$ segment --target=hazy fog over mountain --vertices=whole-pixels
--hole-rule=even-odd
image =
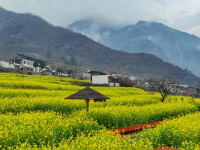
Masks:
[[[81,34],[73,32],[65,28],[54,26],[50,24],[46,21],[39,17],[32,14],[21,14],[9,11],[5,10],[7,9],[0,8],[0,58],[9,60],[13,56],[19,53],[25,53],[26,55],[30,55],[34,57],[45,59],[45,61],[50,62],[54,65],[55,61],[62,65],[64,63],[62,58],[68,59],[72,56],[76,57],[76,59],[83,65],[80,67],[87,68],[93,70],[99,70],[103,72],[116,72],[120,74],[132,75],[143,78],[156,78],[161,77],[170,79],[174,79],[182,84],[186,84],[196,86],[200,86],[200,79],[193,74],[185,70],[183,70],[179,67],[169,63],[165,62],[161,59],[155,56],[150,54],[138,53],[130,53],[118,51],[104,46],[100,44]],[[47,54],[51,50],[51,59],[45,58]]]
[[[119,28],[114,28],[107,26],[99,24],[97,22],[89,20],[81,20],[75,22],[68,26],[68,29],[81,33],[104,45],[114,49],[132,53],[148,53],[153,54],[163,59],[163,60],[179,66],[184,69],[186,68],[192,71],[196,75],[200,76],[200,70],[196,68],[198,68],[200,61],[200,39],[196,36],[171,28],[160,23],[140,21],[134,25],[130,25]]]
[[[0,6],[8,10],[21,13],[26,13],[28,12],[39,16],[43,18],[48,22],[54,25],[59,26],[65,27],[78,20],[87,19],[91,19],[91,18],[104,24],[109,24],[113,26],[123,26],[131,24],[136,24],[140,20],[160,22],[166,25],[179,30],[194,34],[200,37],[200,19],[199,21],[200,13],[200,1],[198,0],[159,0],[94,0],[85,0],[83,1],[77,0],[17,0],[0,0]]]
[[[94,68],[109,66],[112,70],[109,63],[116,61],[113,65],[118,69],[123,69],[128,65],[127,71],[135,71],[134,73],[150,74],[153,71],[144,72],[148,69],[155,70],[149,62],[149,60],[141,59],[144,53],[149,53],[155,55],[172,64],[178,65],[184,69],[187,68],[200,77],[200,71],[198,70],[199,58],[199,47],[200,27],[200,1],[196,0],[182,0],[170,1],[164,0],[160,1],[156,0],[145,0],[141,1],[137,0],[95,0],[97,1],[89,0],[80,1],[76,0],[61,0],[57,1],[53,0],[42,0],[38,1],[32,0],[0,0],[0,6],[6,10],[2,9],[0,20],[1,25],[0,28],[1,32],[0,49],[2,53],[7,52],[11,53],[19,51],[32,52],[44,56],[47,50],[51,50],[57,59],[62,55],[67,55],[66,51],[73,50],[79,59],[85,59],[85,65],[98,65]],[[103,45],[94,42],[90,39],[68,30],[61,29],[62,27],[66,28],[68,26],[72,29],[89,37]],[[126,51],[130,53],[124,53],[113,51],[111,52],[109,47],[116,50]],[[137,62],[132,63],[132,56],[138,55]],[[169,73],[166,75],[170,77],[175,74],[178,77],[180,70],[175,73]],[[95,63],[88,63],[88,58],[93,58],[94,61],[100,60]],[[156,75],[160,70],[161,65],[158,63]],[[96,49],[94,57],[90,51]],[[88,53],[88,57],[82,58],[84,53]],[[145,67],[140,64],[135,65],[139,60]],[[54,50],[55,47],[60,47],[59,51]],[[101,52],[101,56],[97,56],[96,52]],[[145,54],[147,59],[153,56]],[[106,61],[100,59],[106,55]],[[9,10],[13,12],[4,13]],[[87,39],[90,44],[86,44]],[[147,60],[149,64],[144,64]],[[105,66],[99,64],[103,62]],[[123,53],[126,57],[122,58]],[[165,75],[164,71],[160,71]],[[39,19],[35,16],[40,16]],[[106,51],[101,50],[106,48]],[[44,20],[44,22],[40,21],[38,20]],[[67,36],[62,34],[68,34]],[[188,32],[185,33],[180,31]],[[195,34],[195,36],[190,34]]]

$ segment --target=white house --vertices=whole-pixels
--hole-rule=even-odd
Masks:
[[[185,89],[189,87],[189,85],[179,85],[179,87]]]
[[[15,57],[11,59],[11,64],[15,65],[14,66],[14,68],[18,69],[22,69],[24,66],[25,71],[30,72],[39,72],[46,70],[51,70],[51,67],[47,65],[47,62],[33,58],[22,54],[17,54],[17,56],[15,56]],[[46,64],[46,68],[43,69],[43,70],[39,67],[36,67],[36,69],[33,65],[35,60],[38,60],[39,65],[41,62],[42,64],[42,62]]]
[[[177,93],[186,93],[187,90],[186,89],[190,86],[186,85],[178,85],[178,86],[176,90]]]
[[[109,84],[109,77],[112,75],[94,75],[96,76],[92,76],[92,83],[97,84]]]
[[[92,83],[95,84],[108,84],[110,86],[114,86],[118,87],[119,85],[119,83],[112,83],[111,78],[113,78],[113,76],[111,75],[95,75],[93,76],[92,77]]]
[[[90,81],[91,79],[91,74],[89,72],[91,71],[88,69],[84,69],[83,72],[83,79]]]
[[[16,69],[20,69],[24,67],[25,71],[31,71],[33,72],[35,68],[33,67],[34,59],[35,58],[28,57],[22,54],[17,54],[17,56],[15,56],[15,57],[11,59],[11,63],[13,64]]]
[[[133,76],[129,76],[129,80],[133,81],[137,80],[137,77]]]
[[[9,62],[4,61],[0,61],[0,67],[7,68],[15,68],[15,66],[14,65],[9,63]]]

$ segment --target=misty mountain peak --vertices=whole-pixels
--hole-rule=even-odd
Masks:
[[[114,49],[119,49],[117,50],[124,49],[122,50],[131,53],[144,52],[156,55],[156,56],[161,58],[165,61],[175,64],[183,68],[187,68],[200,77],[200,70],[197,70],[198,66],[200,62],[199,57],[200,59],[200,38],[193,35],[187,34],[189,33],[179,31],[175,29],[169,27],[161,23],[144,21],[140,21],[133,25],[127,25],[119,29],[105,28],[108,26],[98,26],[102,29],[97,30],[90,26],[90,28],[85,26],[85,21],[81,26],[80,22],[78,25],[81,33],[88,36],[94,40],[102,44]],[[94,39],[94,32],[91,34],[87,34],[92,32],[90,31],[95,31],[95,35],[98,35],[98,39],[96,38]],[[78,27],[73,24],[69,26],[73,31],[73,27]],[[103,36],[108,32],[107,36]]]
[[[143,26],[153,28],[161,28],[165,27],[166,28],[170,28],[161,23],[154,22],[140,21],[136,23],[135,26],[138,27],[142,27]]]
[[[139,26],[149,25],[149,22],[143,21],[139,21],[134,25]]]
[[[78,29],[82,29],[89,28],[94,21],[90,20],[79,20],[77,21],[76,21],[71,24],[66,28],[74,30]]]

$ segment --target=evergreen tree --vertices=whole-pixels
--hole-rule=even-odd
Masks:
[[[77,64],[78,64],[76,59],[75,56],[72,56],[69,61],[69,65],[77,66]]]
[[[35,73],[36,71],[36,67],[40,66],[39,65],[38,60],[34,60],[33,66],[35,67]]]
[[[42,69],[46,67],[45,63],[43,62],[40,63],[40,68]]]
[[[46,56],[46,58],[51,58],[52,54],[51,56],[51,51],[49,51],[51,50],[47,51]]]
[[[39,60],[34,60],[33,66],[35,67],[35,68],[39,66],[38,61]]]

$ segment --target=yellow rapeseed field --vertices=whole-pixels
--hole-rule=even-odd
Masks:
[[[137,88],[115,87],[90,87],[95,90],[111,98],[105,102],[102,103],[90,101],[90,121],[86,121],[85,114],[86,105],[84,100],[66,100],[64,98],[84,88],[83,86],[75,86],[70,83],[88,82],[89,81],[77,80],[60,77],[37,76],[31,75],[25,75],[24,81],[21,74],[14,74],[0,73],[0,149],[54,149],[63,150],[68,149],[72,150],[79,149],[135,149],[139,150],[146,149],[152,149],[156,146],[163,145],[186,148],[186,149],[199,147],[198,139],[199,141],[200,130],[193,126],[198,126],[196,122],[198,122],[198,114],[188,115],[192,117],[197,116],[187,121],[187,117],[181,121],[183,115],[195,113],[200,107],[200,100],[189,97],[177,96],[170,96],[163,104],[160,100],[161,98],[158,93],[154,94],[147,92]],[[130,137],[122,138],[114,133],[105,131],[110,129],[134,125],[167,119],[177,117],[182,117],[173,121],[173,125],[165,124],[158,126],[158,128],[146,130],[135,142],[130,142]],[[168,132],[173,126],[173,139],[167,135],[172,132]],[[50,106],[50,112],[46,112],[45,108]],[[180,134],[181,131],[189,135]],[[164,140],[168,141],[167,143],[161,142]],[[180,126],[175,126],[176,122]],[[173,140],[171,143],[167,139]],[[189,125],[192,129],[189,130]]]
[[[182,148],[188,150],[200,150],[200,139],[199,141],[200,135],[200,113],[195,113],[197,114],[189,114],[183,117],[169,121],[159,125],[156,127],[152,129],[148,129],[142,132],[142,134],[138,137],[137,141],[143,141],[143,142],[147,140],[152,143],[154,147],[160,146],[162,145],[171,147]]]

